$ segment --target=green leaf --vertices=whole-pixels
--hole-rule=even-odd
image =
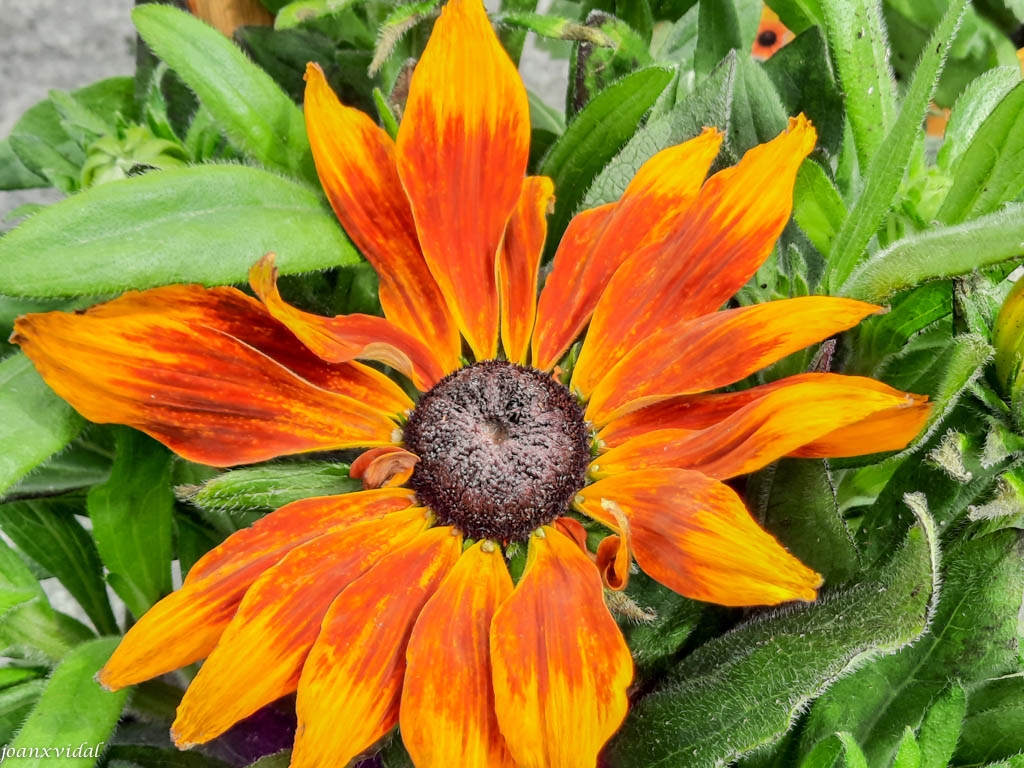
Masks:
[[[57,617],[35,576],[14,550],[0,538],[0,652],[7,656],[29,654],[34,650],[51,659],[61,658],[68,649],[67,638],[63,636]]]
[[[892,764],[892,768],[921,768],[921,751],[912,728],[907,727],[901,740]]]
[[[898,353],[912,336],[952,313],[952,289],[950,283],[932,282],[893,297],[889,304],[890,312],[869,318],[855,329],[856,341],[853,345],[853,358],[849,366],[849,371],[866,375],[874,375],[879,365],[891,354]]]
[[[1024,672],[1006,677],[987,681],[979,687],[971,689],[968,701],[968,709],[959,742],[956,746],[956,764],[982,764],[1024,752]]]
[[[773,139],[785,129],[787,124],[786,113],[779,95],[772,82],[759,63],[747,56],[737,56],[737,77],[728,130],[724,156],[736,162],[748,149]]]
[[[228,764],[219,759],[197,751],[182,751],[172,748],[168,749],[138,744],[114,744],[104,754],[104,764],[113,768],[228,768]],[[249,767],[262,764],[262,759]],[[132,704],[138,700],[137,692]],[[281,768],[287,768],[287,763]]]
[[[883,143],[896,121],[896,92],[888,60],[888,42],[881,14],[881,3],[871,0],[836,0],[820,4],[820,12],[843,91],[846,96],[846,112],[853,131],[856,153],[861,169],[869,169],[873,162],[877,165]],[[948,47],[953,27],[944,28],[947,37],[932,37]],[[919,122],[924,113],[922,108],[917,111],[916,104],[911,108],[916,110],[915,121]],[[921,78],[922,70],[920,64],[915,78]],[[952,20],[958,21],[959,9]],[[934,72],[928,79],[935,80]]]
[[[843,731],[835,735],[841,740],[847,768],[870,768],[866,757],[851,733]]]
[[[17,353],[0,362],[0,424],[4,425],[0,435],[0,493],[4,492],[25,475],[74,439],[84,426],[84,420],[46,385],[23,354]]]
[[[820,0],[769,0],[765,3],[779,16],[781,21],[794,33],[799,34],[808,28],[814,26],[823,26],[821,6]]]
[[[957,745],[966,712],[966,695],[962,686],[955,682],[948,685],[939,696],[930,706],[921,725],[918,736],[920,747],[920,768],[946,768],[950,763]]]
[[[594,97],[582,111],[577,114],[543,160],[539,173],[552,178],[558,191],[554,214],[550,217],[548,242],[551,252],[595,177],[634,133],[643,117],[672,78],[671,70],[660,67],[648,67],[623,78]]]
[[[1024,564],[1017,531],[1002,531],[965,543],[947,553],[940,601],[926,636],[894,656],[873,661],[838,683],[812,705],[802,739],[806,750],[838,730],[849,730],[863,748],[871,765],[884,765],[896,750],[906,727],[918,727],[930,703],[944,690],[947,680],[979,681],[1016,669],[1017,618],[1024,586]]]
[[[317,178],[310,151],[302,112],[268,74],[250,61],[233,42],[213,28],[187,13],[167,5],[145,4],[135,8],[131,16],[141,37],[197,95],[203,104],[220,124],[234,145],[269,168],[317,183]]]
[[[0,191],[17,190],[44,187],[48,185],[47,179],[29,170],[14,152],[9,139],[2,139],[0,143]]]
[[[38,700],[45,686],[45,680],[32,679],[17,685],[6,687],[0,691],[0,745],[8,745],[22,725]]]
[[[229,284],[246,282],[248,269],[267,251],[276,251],[282,275],[356,263],[358,255],[319,196],[305,186],[260,169],[233,165],[207,165],[156,172],[90,189],[46,209],[0,239],[0,282],[10,294],[41,297],[107,293],[177,283]]]
[[[42,693],[36,707],[10,746],[13,750],[49,748],[53,750],[46,756],[41,755],[18,760],[18,768],[92,768],[116,726],[128,694],[128,689],[115,692],[104,691],[93,678],[115,648],[119,638],[100,638],[80,645],[70,652],[57,668]],[[94,750],[88,756],[74,755],[83,744],[83,750]]]
[[[110,634],[118,633],[118,628],[107,597],[101,562],[92,538],[72,514],[58,508],[61,502],[23,501],[0,505],[0,527],[21,551],[57,578],[75,598],[100,632]]]
[[[793,194],[793,218],[815,247],[823,254],[829,253],[832,243],[846,216],[846,209],[839,193],[822,168],[814,160],[807,159],[802,163],[797,176]]]
[[[1024,163],[1019,162],[1024,155],[1024,82],[1017,84],[992,111],[980,126],[970,144],[964,152],[954,172],[952,185],[937,215],[941,222],[952,224],[992,212],[1005,202],[1018,196],[1024,189]]]
[[[844,745],[837,735],[818,743],[815,747],[799,764],[799,768],[832,768],[844,751]]]
[[[4,499],[9,501],[57,495],[71,491],[80,490],[104,482],[110,474],[111,456],[100,447],[87,440],[80,438],[71,444],[67,450],[52,457],[8,490]]]
[[[1024,203],[1012,203],[998,211],[960,224],[932,229],[900,239],[864,261],[843,284],[840,295],[876,302],[884,302],[899,292],[932,280],[944,279],[966,274],[1016,258],[1024,254]]]
[[[937,157],[938,165],[949,172],[956,167],[963,153],[973,140],[980,126],[1007,94],[1020,82],[1021,76],[1019,69],[1008,67],[997,67],[986,72],[973,80],[959,97],[953,107]]]
[[[953,0],[925,49],[908,89],[897,119],[882,121],[880,115],[862,114],[859,119],[881,121],[862,125],[865,135],[873,135],[868,145],[870,149],[860,166],[867,169],[864,189],[836,237],[829,255],[827,282],[830,292],[835,293],[845,282],[860,260],[869,242],[885,218],[903,178],[917,138],[921,132],[923,119],[945,57],[964,9],[966,0]],[[855,25],[842,34],[857,35],[862,28]],[[847,102],[847,109],[853,124],[854,100]],[[891,124],[892,128],[881,138],[879,126]],[[828,14],[839,14],[839,9],[826,4]],[[850,95],[848,84],[844,81],[844,91]],[[865,83],[858,86],[862,88],[877,87]],[[847,66],[856,66],[856,62],[847,61]],[[885,81],[889,82],[888,72],[885,68]],[[863,149],[858,143],[858,157]],[[874,135],[867,130],[873,125]],[[864,37],[871,38],[870,30]]]
[[[808,566],[822,574],[827,584],[834,585],[848,580],[860,570],[859,555],[852,536],[840,514],[831,472],[826,461],[785,459],[748,478],[747,492],[759,520],[780,539],[784,546]]]
[[[751,0],[700,0],[698,15],[698,36],[694,59],[694,69],[699,79],[708,75],[729,52],[735,49],[745,56],[751,48],[760,20],[762,4]]]
[[[924,629],[934,584],[935,540],[930,520],[923,518],[889,565],[877,571],[875,579],[823,596],[817,604],[794,606],[761,614],[726,634],[710,641],[683,660],[657,690],[637,702],[623,729],[609,748],[609,763],[626,768],[668,768],[683,765],[694,768],[729,764],[739,756],[774,742],[786,732],[800,711],[835,680],[855,667],[867,653],[892,652],[919,636]]]
[[[172,525],[175,498],[170,483],[172,455],[155,441],[134,430],[118,429],[116,458],[108,481],[89,490],[87,505],[97,549],[108,572],[107,579],[135,617],[139,618],[158,600],[171,591]]]
[[[601,10],[593,10],[586,17],[585,28],[599,30],[605,40],[600,43],[589,40],[581,40],[575,48],[571,69],[569,102],[572,106],[573,112],[577,112],[598,93],[623,76],[653,62],[647,40],[626,22]]]

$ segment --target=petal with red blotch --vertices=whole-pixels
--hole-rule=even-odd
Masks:
[[[423,255],[477,360],[493,358],[497,350],[499,310],[495,271],[496,259],[506,225],[519,197],[528,158],[530,123],[526,91],[514,65],[501,46],[488,19],[482,0],[450,0],[444,7],[412,77],[404,115],[397,139],[397,168],[412,209]]]
[[[310,144],[320,179],[329,200],[345,231],[372,265],[380,278],[379,297],[386,316],[401,329],[421,339],[437,355],[446,373],[458,367],[461,347],[458,329],[421,252],[410,207],[397,172],[394,141],[364,113],[341,104],[318,65],[310,63],[307,67],[304,108]]]
[[[771,302],[714,313],[694,320],[685,321],[650,336],[636,346],[604,377],[594,391],[587,409],[587,417],[601,427],[625,413],[673,396],[703,392],[734,383],[790,354],[853,326],[869,315],[880,311],[880,307],[854,300],[821,296],[812,296]]]
[[[319,633],[320,623],[336,596],[384,555],[403,546],[428,526],[427,511],[421,508],[414,508],[324,534],[291,550],[282,560],[263,573],[249,588],[228,627],[182,698],[172,730],[173,739],[180,749],[207,742],[267,704],[296,690],[303,663]]]
[[[288,504],[256,522],[252,527],[240,530],[205,555],[192,567],[181,589],[160,601],[131,628],[99,675],[100,682],[107,688],[117,689],[169,672],[205,657],[212,651],[234,614],[245,592],[262,573],[279,561],[292,549],[327,532],[351,526],[411,507],[415,498],[412,490],[392,488],[327,497],[310,498]]]
[[[866,420],[881,416],[894,433],[887,441],[903,447],[917,434],[930,412],[927,398],[901,392],[871,379],[823,373],[812,380],[781,387],[744,407],[718,423],[699,431],[667,429],[656,430],[629,440],[597,458],[591,468],[591,477],[604,477],[631,470],[656,467],[692,468],[716,479],[726,479],[755,471],[778,459],[839,430],[860,425]],[[877,443],[863,440],[865,436],[861,427],[858,431],[859,439],[850,440],[846,448],[862,447],[865,453],[878,452]]]
[[[585,487],[575,498],[577,509],[612,527],[615,520],[607,508],[614,504],[625,513],[631,525],[633,553],[640,568],[660,583],[689,598],[730,606],[773,605],[792,600],[814,600],[822,578],[795,558],[755,522],[736,493],[723,484],[695,471],[676,469],[647,469],[614,476]]]
[[[406,665],[405,656],[409,636],[422,609],[454,565],[461,552],[462,538],[452,528],[440,527],[425,532],[398,551],[391,553],[348,587],[335,600],[322,623],[320,634],[304,665],[298,688],[297,709],[299,724],[291,764],[292,768],[332,768],[344,765],[390,730],[398,722],[400,693]]]
[[[536,313],[538,271],[547,233],[546,216],[554,199],[554,185],[550,178],[537,176],[525,178],[519,201],[506,229],[497,261],[502,343],[508,361],[526,365]]]
[[[604,601],[602,582],[597,569],[576,543],[552,527],[545,527],[531,538],[525,572],[512,595],[498,609],[491,626],[491,650],[497,718],[516,763],[525,767],[594,768],[599,751],[623,721],[628,707],[626,691],[633,677],[632,656]]]
[[[420,458],[398,446],[384,446],[364,452],[350,465],[349,474],[351,478],[363,480],[363,488],[376,488],[403,485],[411,476]]]
[[[581,213],[570,223],[554,260],[553,269],[542,294],[538,311],[538,328],[534,342],[534,365],[546,371],[564,352],[587,324],[614,272],[630,255],[648,247],[655,247],[671,233],[678,220],[692,207],[709,168],[719,150],[722,137],[716,129],[705,129],[703,133],[691,140],[659,152],[642,166],[623,194],[619,202]]]
[[[438,590],[425,606],[414,627],[406,653],[407,667],[400,706],[400,728],[403,741],[415,765],[421,768],[501,768],[514,766],[495,717],[488,633],[497,607],[512,593],[513,585],[500,549],[492,543],[480,541],[465,551]]]
[[[286,303],[281,297],[276,284],[278,271],[274,265],[274,254],[269,253],[251,268],[249,275],[250,285],[273,317],[283,324],[314,353],[328,362],[337,363],[347,362],[356,358],[373,360],[389,365],[410,378],[421,391],[427,391],[442,378],[445,372],[441,365],[424,343],[384,318],[361,314],[346,315],[328,318],[304,312]]]
[[[92,422],[126,424],[149,434],[188,460],[219,466],[256,462],[294,453],[392,443],[396,423],[388,416],[349,397],[319,389],[254,348],[220,331],[189,325],[177,319],[156,314],[129,314],[109,319],[89,312],[78,314],[51,312],[18,318],[13,339],[24,350],[48,385]]]
[[[609,283],[598,304],[574,373],[573,384],[586,398],[604,375],[640,342],[677,321],[697,317],[716,310],[751,277],[768,255],[790,216],[796,171],[815,143],[815,130],[803,116],[792,119],[788,130],[772,141],[748,151],[738,165],[715,174],[701,188],[698,199],[673,222],[672,234],[626,260]]]

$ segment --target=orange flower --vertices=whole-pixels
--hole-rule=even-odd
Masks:
[[[768,59],[781,48],[790,42],[794,36],[791,30],[782,23],[777,14],[766,5],[762,9],[762,15],[758,30],[751,51],[753,58],[763,61]]]
[[[378,272],[384,316],[318,317],[291,307],[278,295],[272,255],[249,274],[258,301],[235,289],[179,285],[128,294],[81,314],[45,313],[19,319],[14,337],[53,388],[92,421],[129,424],[159,439],[187,459],[223,467],[287,454],[358,447],[368,449],[351,467],[367,486],[363,492],[291,503],[229,538],[194,565],[182,587],[140,618],[99,676],[108,688],[127,686],[206,658],[179,709],[173,736],[181,747],[208,741],[268,703],[297,690],[298,727],[293,766],[342,766],[398,724],[416,766],[594,766],[598,753],[625,717],[632,665],[629,651],[605,603],[604,589],[624,589],[632,559],[653,578],[688,597],[731,606],[814,599],[821,579],[758,527],[726,480],[787,456],[844,456],[901,448],[918,432],[929,411],[924,399],[863,378],[813,372],[737,392],[715,392],[802,348],[849,328],[880,308],[848,299],[816,296],[716,312],[758,270],[788,220],[796,170],[815,143],[815,131],[801,115],[777,138],[748,152],[738,165],[705,179],[723,137],[714,129],[656,155],[642,167],[619,201],[582,213],[570,223],[538,301],[538,271],[553,191],[550,179],[525,176],[530,128],[526,92],[477,0],[449,0],[415,72],[397,144],[365,115],[340,104],[315,64],[307,69],[306,112],[311,145],[325,191],[346,230]],[[550,373],[589,324],[567,389]],[[612,530],[593,553],[570,507]],[[513,541],[528,545],[526,569],[515,582],[502,552]],[[357,359],[386,363],[423,393],[415,402],[392,379]]]

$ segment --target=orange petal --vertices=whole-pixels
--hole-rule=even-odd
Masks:
[[[250,285],[272,316],[287,327],[301,342],[322,359],[334,363],[347,362],[356,358],[374,360],[394,368],[410,378],[421,391],[429,390],[446,372],[425,344],[386,319],[369,315],[357,314],[328,318],[304,312],[286,303],[281,297],[276,285],[277,275],[273,253],[267,253],[249,272]]]
[[[269,703],[296,690],[302,666],[320,630],[320,623],[338,594],[388,552],[404,545],[429,525],[426,509],[414,508],[323,535],[293,549],[282,560],[262,574],[248,590],[230,624],[183,697],[171,733],[179,749],[209,741]]]
[[[477,360],[494,358],[497,348],[499,317],[495,261],[507,222],[519,197],[528,158],[530,123],[526,91],[514,65],[500,45],[480,0],[450,0],[443,9],[414,72],[397,143],[397,167],[413,211],[424,257]]]
[[[349,476],[356,479],[362,479],[364,488],[377,488],[403,485],[411,476],[420,458],[398,446],[384,446],[364,452],[350,465]]]
[[[332,768],[345,764],[380,738],[397,723],[408,638],[423,607],[455,563],[461,551],[462,538],[450,528],[438,527],[423,533],[406,546],[389,555],[343,591],[333,603],[322,624],[321,632],[304,666],[298,689],[297,710],[299,725],[291,764],[292,768]]]
[[[628,707],[626,692],[633,674],[631,654],[604,602],[602,584],[597,570],[575,542],[550,526],[531,537],[526,569],[512,596],[501,605],[492,622],[491,645],[496,711],[501,728],[517,764],[525,767],[594,768],[599,751],[623,721]]]
[[[360,111],[342,105],[328,84],[320,67],[311,63],[306,69],[305,112],[309,140],[319,176],[328,198],[345,231],[375,269],[380,279],[379,296],[386,317],[404,331],[421,339],[435,354],[447,373],[458,367],[461,345],[458,329],[421,253],[412,213],[397,172],[394,143],[386,132]]]
[[[498,606],[511,594],[513,586],[500,549],[491,542],[480,541],[465,552],[418,617],[410,639],[406,656],[408,666],[401,698],[400,727],[403,741],[415,765],[421,768],[501,768],[514,766],[496,719],[489,647],[489,634],[492,618]]]
[[[548,177],[527,177],[524,181],[518,204],[507,226],[497,262],[501,320],[501,337],[507,360],[526,365],[536,312],[538,270],[547,232],[546,216],[554,200],[554,184]]]
[[[664,585],[689,598],[731,606],[772,605],[792,600],[814,600],[822,578],[802,564],[754,522],[741,500],[729,487],[698,472],[678,469],[647,469],[614,476],[586,487],[576,496],[576,506],[583,512],[608,525],[616,524],[608,509],[613,504],[629,518],[635,557],[641,569]]]
[[[777,14],[766,5],[763,9],[761,21],[750,53],[754,59],[761,61],[767,60],[782,47],[792,40],[794,35],[780,20]]]
[[[259,520],[251,527],[237,532],[201,558],[192,568],[180,589],[159,602],[132,627],[98,676],[106,688],[117,689],[172,671],[209,655],[233,616],[244,594],[258,577],[296,547],[325,533],[408,508],[414,503],[414,493],[405,489],[384,489],[337,496],[311,498],[289,504]]]
[[[605,376],[594,391],[587,410],[587,417],[600,426],[625,413],[673,396],[703,392],[734,383],[792,353],[855,325],[866,316],[881,311],[877,306],[853,300],[820,296],[813,296],[771,302],[719,312],[681,323],[654,334],[638,344]]]
[[[16,321],[13,340],[20,345],[49,385],[88,419],[95,422],[127,424],[148,433],[188,460],[220,466],[260,461],[291,453],[391,443],[395,424],[389,415],[354,399],[315,386],[245,342],[217,329],[164,314],[166,292],[128,294],[123,305],[77,314],[54,312],[23,316]]]
[[[715,129],[705,129],[703,133],[691,140],[658,153],[643,165],[628,186],[619,202],[581,213],[570,222],[555,257],[552,272],[541,295],[534,344],[534,365],[546,371],[557,361],[585,326],[616,269],[630,256],[639,250],[658,243],[670,235],[680,216],[685,215],[693,205],[709,168],[719,150],[722,137]]]
[[[755,471],[778,459],[839,430],[861,424],[866,420],[879,416],[895,434],[881,439],[902,448],[916,435],[927,418],[930,408],[925,397],[903,393],[874,380],[858,377],[824,374],[814,379],[779,388],[734,413],[720,422],[699,431],[667,429],[656,430],[634,438],[598,457],[591,468],[591,477],[604,477],[631,470],[655,467],[673,467],[697,470],[715,479],[725,479]],[[867,439],[863,427],[858,427],[858,439],[843,443],[849,449],[858,445],[867,453],[878,452],[878,432],[873,443]]]
[[[551,525],[576,543],[582,551],[589,556],[587,531],[579,521],[571,517],[563,516],[555,519]]]
[[[715,174],[703,186],[696,201],[684,208],[672,223],[672,233],[625,261],[610,281],[597,307],[574,373],[573,386],[588,397],[606,373],[638,343],[671,324],[715,311],[751,277],[768,255],[789,218],[797,169],[815,144],[816,133],[808,121],[802,116],[792,119],[788,130],[772,141],[749,150],[738,165]]]
[[[903,449],[923,430],[931,412],[931,404],[926,402],[926,396],[910,395],[914,400],[914,405],[908,408],[895,408],[873,414],[861,421],[838,429],[791,452],[790,456],[801,458],[832,458],[858,456]]]

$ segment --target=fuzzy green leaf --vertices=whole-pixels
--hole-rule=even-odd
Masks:
[[[1017,68],[1005,67],[997,67],[986,72],[973,80],[955,102],[944,135],[943,143],[938,152],[937,164],[948,172],[955,168],[963,153],[972,142],[979,128],[1000,102],[1021,81],[1021,73]]]
[[[980,764],[1001,759],[1024,752],[1024,672],[1013,675],[989,681],[970,691],[967,714],[963,724],[963,730],[956,751],[957,764]]]
[[[0,744],[5,745],[10,743],[15,733],[19,730],[39,698],[45,686],[45,680],[32,679],[0,690]]]
[[[234,145],[269,168],[301,178],[315,184],[317,180],[301,111],[267,73],[251,62],[233,42],[215,29],[187,13],[167,5],[145,4],[135,8],[131,16],[142,39],[196,94],[206,108],[223,128]]]
[[[355,263],[359,257],[319,195],[307,187],[261,169],[234,165],[206,165],[158,172],[95,187],[49,207],[0,239],[0,282],[8,294],[42,297],[95,294],[181,283],[228,284],[245,282],[249,268],[267,252],[276,251],[282,275]]]
[[[700,0],[698,15],[698,36],[694,59],[694,69],[698,77],[705,77],[733,49],[745,54],[751,49],[759,25],[762,3],[750,0]]]
[[[846,208],[838,191],[820,166],[812,160],[805,160],[799,169],[793,195],[793,217],[815,247],[823,254],[829,253],[832,243],[846,216]]]
[[[920,768],[946,768],[951,762],[961,731],[966,710],[966,695],[962,686],[954,682],[949,685],[930,706],[921,725],[918,736],[920,747]]]

